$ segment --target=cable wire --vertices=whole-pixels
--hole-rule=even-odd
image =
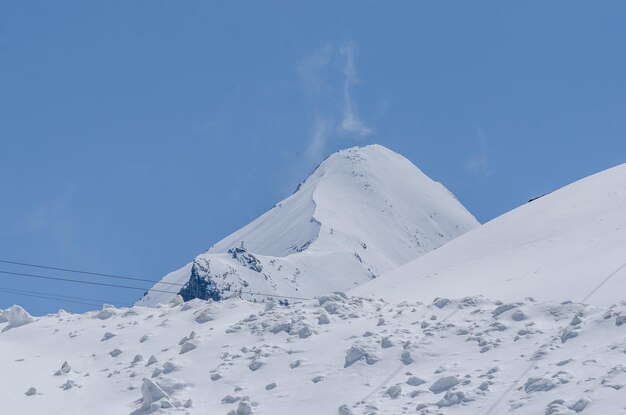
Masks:
[[[98,276],[127,280],[139,281],[144,282],[149,282],[154,284],[158,283],[170,285],[183,286],[184,284],[169,282],[157,281],[148,279],[131,277],[124,276],[112,274],[100,273],[87,271],[68,268],[55,267],[51,266],[36,264],[21,262],[5,260],[0,259],[0,263],[45,269],[60,271],[83,274],[87,275]]]
[[[57,298],[50,296],[43,296],[39,295],[22,293],[4,289],[0,289],[0,292],[8,293],[8,294],[25,296],[30,297],[39,298],[58,301],[85,305],[94,306],[100,306],[100,304],[66,299]]]
[[[111,301],[99,299],[90,298],[75,296],[70,296],[62,294],[42,292],[38,291],[16,289],[7,287],[0,287],[0,290],[7,292],[11,291],[9,292],[28,294],[40,295],[62,299],[62,298],[76,300],[88,301],[96,303],[99,305],[104,304],[116,304],[122,306],[127,306],[127,303],[115,301]]]
[[[113,284],[90,281],[86,281],[59,277],[46,276],[42,275],[4,271],[0,270],[0,274],[4,274],[9,275],[43,279],[68,282],[110,287],[128,289],[143,291],[151,291],[172,294],[177,294],[177,292],[174,292],[162,290],[147,288]]]

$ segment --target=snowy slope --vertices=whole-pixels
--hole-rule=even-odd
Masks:
[[[380,145],[342,150],[328,157],[298,189],[295,193],[249,224],[216,244],[184,267],[164,277],[138,304],[153,305],[169,301],[179,287],[165,283],[188,284],[181,294],[187,299],[196,297],[217,299],[241,290],[244,298],[262,300],[260,296],[245,294],[251,292],[310,298],[336,290],[347,290],[424,254],[478,225],[476,221],[446,188],[430,179],[408,160]]]
[[[525,301],[509,304],[495,303],[482,298],[466,298],[459,301],[439,300],[433,304],[405,303],[395,305],[379,301],[334,295],[285,307],[234,299],[217,302],[193,301],[154,308],[136,307],[129,309],[105,308],[101,311],[75,315],[62,312],[39,318],[35,322],[0,333],[0,391],[3,414],[111,415],[170,414],[274,415],[279,414],[437,414],[444,415],[561,414],[617,414],[626,412],[626,366],[626,303],[605,307]]]
[[[531,296],[537,299],[558,301],[569,300],[608,305],[626,298],[626,206],[624,199],[626,192],[626,164],[588,177],[520,207],[464,235],[429,254],[415,260],[353,291],[355,295],[380,297],[391,301],[416,300],[431,300],[436,296],[460,297],[471,295],[482,295],[507,301],[515,301]]]

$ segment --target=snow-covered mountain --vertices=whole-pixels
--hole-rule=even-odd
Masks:
[[[578,181],[561,189],[534,200],[485,224],[447,244],[439,249],[394,270],[374,281],[353,290],[353,295],[372,296],[393,301],[416,300],[429,301],[438,296],[456,298],[471,295],[481,295],[505,301],[516,301],[528,297],[544,300],[560,301],[569,300],[594,304],[608,305],[626,299],[626,204],[624,200],[626,193],[626,163]]]
[[[266,295],[291,296],[308,298],[338,290],[344,291],[374,278],[438,247],[478,225],[475,219],[444,186],[430,179],[406,158],[380,145],[372,145],[361,148],[355,147],[332,154],[300,185],[295,193],[246,226],[220,241],[182,268],[169,274],[139,301],[138,305],[152,305],[169,302],[180,287],[171,284],[185,284],[180,293],[187,300],[194,298],[219,299],[240,291],[243,298],[262,300]],[[260,297],[249,293],[264,293]]]
[[[234,297],[220,301],[174,298],[170,303],[119,309],[111,306],[83,314],[56,313],[35,319],[17,305],[0,313],[0,392],[3,414],[127,415],[206,414],[246,415],[283,414],[393,415],[415,413],[421,415],[592,415],[621,414],[626,412],[626,310],[625,221],[626,164],[585,179],[524,205],[385,275],[357,287],[347,294],[334,293],[295,303],[257,303]],[[356,223],[323,233],[331,213],[315,206],[312,214],[318,222],[288,221],[298,233],[287,232],[291,244],[305,244],[311,240],[303,237],[311,224],[319,227],[316,238],[303,251],[290,254],[289,245],[282,243],[282,259],[306,254],[322,241],[329,245],[338,234],[339,258],[348,245],[368,236],[366,250],[384,248],[374,236],[389,240],[390,234],[357,229]],[[333,157],[397,157],[386,149],[369,147],[335,154],[312,176],[318,182],[312,192],[305,182],[300,191],[311,191],[311,199],[328,202],[316,196],[325,176],[333,171]],[[251,224],[218,248],[223,250],[254,233]],[[265,260],[270,246],[255,240],[253,257]],[[283,209],[302,212],[306,203],[294,195]],[[233,259],[250,258],[250,251],[239,250]],[[266,231],[280,236],[280,230],[267,225]],[[341,190],[362,192],[347,183]],[[350,208],[369,210],[355,202]],[[334,202],[342,193],[332,193]],[[396,208],[397,200],[387,199]]]

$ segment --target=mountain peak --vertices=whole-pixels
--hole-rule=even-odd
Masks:
[[[332,291],[349,289],[428,252],[478,225],[475,219],[445,187],[429,178],[406,158],[378,144],[361,147],[353,147],[333,153],[322,162],[294,193],[252,222],[217,243],[185,267],[164,277],[164,281],[188,284],[181,293],[187,299],[196,297],[217,299],[235,292],[257,292],[275,295],[310,297]],[[156,291],[148,293],[140,303],[152,304],[169,300],[168,296]],[[156,284],[155,288],[163,290],[169,286]]]

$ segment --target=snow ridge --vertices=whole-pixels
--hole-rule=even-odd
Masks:
[[[427,299],[435,295],[454,297],[465,295],[485,295],[507,301],[529,296],[546,300],[559,301],[569,300],[602,305],[612,304],[624,298],[626,250],[626,212],[623,202],[626,191],[626,163],[578,181],[517,208],[463,235],[429,254],[395,269],[370,284],[353,289],[354,295],[383,297],[391,301],[401,301],[411,299]]]

